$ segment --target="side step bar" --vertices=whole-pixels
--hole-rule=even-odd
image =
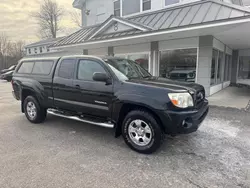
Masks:
[[[63,115],[63,114],[56,112],[58,111],[53,109],[49,109],[48,108],[47,113],[52,115],[61,117],[74,120],[86,123],[95,125],[108,128],[114,128],[114,124],[110,123],[107,122],[107,123],[96,122],[92,121],[77,117],[78,116],[71,116]]]

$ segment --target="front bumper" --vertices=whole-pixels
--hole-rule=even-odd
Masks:
[[[175,135],[178,134],[186,134],[191,133],[197,131],[197,130],[203,121],[206,117],[208,113],[209,109],[208,101],[204,100],[203,104],[197,109],[190,111],[166,111],[161,115],[161,119],[164,125],[165,131],[166,133]]]

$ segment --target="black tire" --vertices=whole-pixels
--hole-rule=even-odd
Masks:
[[[42,123],[46,118],[47,114],[47,111],[41,106],[37,100],[37,99],[32,96],[27,96],[29,97],[26,97],[23,103],[23,106],[26,117],[30,122],[38,124],[38,123]],[[29,103],[30,105],[29,101],[30,102],[32,103],[30,104],[34,104],[36,113],[37,114],[33,116],[33,117],[29,115],[28,110],[27,112],[27,107]]]
[[[144,110],[135,110],[128,113],[125,118],[122,125],[122,134],[126,144],[132,149],[140,153],[146,154],[150,154],[156,151],[161,145],[164,139],[164,133],[153,115]],[[141,120],[147,124],[150,128],[152,133],[152,136],[150,141],[147,145],[143,146],[141,146],[135,143],[131,138],[129,131],[129,127],[131,123],[135,121],[136,120]]]

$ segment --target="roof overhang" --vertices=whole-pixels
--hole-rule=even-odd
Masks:
[[[199,36],[212,35],[219,39],[226,44],[228,44],[232,49],[240,48],[239,44],[235,45],[232,39],[236,38],[242,42],[242,48],[249,46],[250,49],[250,37],[246,37],[250,28],[250,17],[247,17],[243,19],[237,19],[221,21],[217,23],[212,23],[204,25],[199,25],[180,28],[163,30],[161,31],[152,31],[141,33],[137,35],[106,39],[106,40],[87,41],[84,43],[68,45],[63,47],[63,48],[81,47],[86,49],[86,45],[88,49],[95,48],[124,45],[143,43],[155,41],[170,40],[182,38],[195,37]],[[249,30],[243,30],[241,26],[245,26],[244,27]],[[62,47],[54,47],[54,49],[61,49]],[[236,33],[239,36],[235,36]],[[226,35],[223,37],[224,33]],[[242,33],[246,33],[243,35]]]

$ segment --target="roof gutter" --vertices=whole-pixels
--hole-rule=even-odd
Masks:
[[[55,47],[50,47],[53,49],[69,48],[73,47],[90,45],[93,44],[97,44],[107,42],[115,42],[125,40],[142,38],[147,37],[155,36],[164,34],[168,34],[180,32],[188,31],[192,30],[208,28],[222,26],[234,24],[237,24],[250,22],[250,16],[245,17],[247,18],[241,19],[230,19],[227,21],[224,20],[216,23],[212,23],[204,25],[200,25],[186,27],[174,29],[170,29],[151,32],[146,32],[142,34],[134,35],[135,36],[132,35],[119,38],[116,38],[105,40],[92,41],[81,43],[68,45]]]

